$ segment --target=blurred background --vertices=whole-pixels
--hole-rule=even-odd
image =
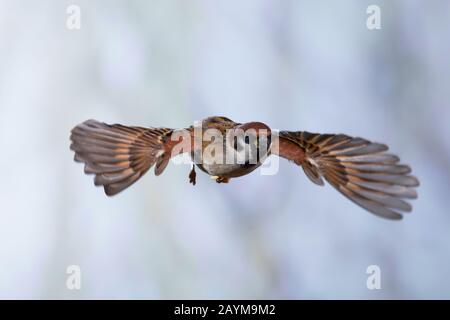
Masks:
[[[257,0],[243,1],[170,0],[148,1],[24,1],[0,0],[0,139],[2,179],[0,186],[0,298],[47,298],[69,299],[126,298],[151,299],[230,299],[310,299],[450,298],[450,222],[449,201],[450,179],[450,2],[446,0],[344,1]],[[195,188],[188,183],[189,165],[170,164],[162,176],[156,178],[151,171],[130,189],[110,199],[83,172],[83,166],[73,162],[73,154],[69,149],[70,128],[91,117],[109,123],[148,126],[183,127],[210,115],[222,115],[240,122],[258,120],[280,129],[355,135],[388,144],[421,180],[419,199],[413,202],[414,211],[399,222],[383,220],[354,205],[329,186],[319,187],[311,183],[299,168],[282,159],[279,174],[265,177],[257,173],[219,185],[199,172]],[[374,4],[381,8],[381,30],[367,30],[367,6]],[[367,290],[367,266],[378,265],[381,270],[381,290]],[[81,290],[69,290],[66,286],[68,265],[81,267]],[[81,11],[81,30],[66,28],[68,5],[78,5]]]

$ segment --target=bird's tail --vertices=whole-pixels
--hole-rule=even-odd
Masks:
[[[103,186],[106,194],[110,196],[117,194],[135,182],[143,175],[156,163],[155,171],[156,175],[161,174],[168,162],[163,138],[173,130],[166,128],[153,128],[131,127],[116,124],[110,125],[93,120],[88,120],[76,126],[71,132],[71,138],[72,143],[70,147],[75,153],[75,161],[85,163],[84,173],[95,175],[94,183],[98,186]]]

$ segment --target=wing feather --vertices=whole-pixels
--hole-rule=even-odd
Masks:
[[[85,163],[84,173],[95,175],[94,182],[95,186],[103,186],[106,194],[110,196],[118,193],[134,183],[156,163],[155,171],[157,175],[161,174],[170,159],[173,145],[169,138],[174,129],[166,128],[154,128],[130,127],[118,124],[110,125],[93,120],[89,120],[73,128],[71,135],[71,148],[75,153],[74,161]]]
[[[402,219],[402,212],[411,212],[412,205],[403,199],[417,199],[417,193],[415,189],[419,186],[419,180],[415,177],[410,175],[411,171],[410,167],[399,163],[400,159],[395,155],[387,153],[389,147],[384,144],[374,143],[362,138],[355,138],[341,134],[320,134],[305,132],[280,131],[278,144],[273,153],[292,161],[302,166],[305,173],[311,181],[319,185],[323,185],[323,178],[342,194],[358,205],[379,216],[390,219]]]

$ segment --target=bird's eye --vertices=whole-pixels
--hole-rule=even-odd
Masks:
[[[244,139],[245,143],[245,144],[249,144],[250,143],[250,139],[249,136],[245,136],[245,141]]]

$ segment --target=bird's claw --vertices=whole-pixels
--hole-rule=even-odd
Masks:
[[[217,176],[213,176],[210,178],[214,179],[217,183],[227,183],[229,182],[229,178],[225,177]]]
[[[196,176],[195,167],[192,167],[192,169],[189,175],[189,183],[192,183],[195,187],[196,181]]]

